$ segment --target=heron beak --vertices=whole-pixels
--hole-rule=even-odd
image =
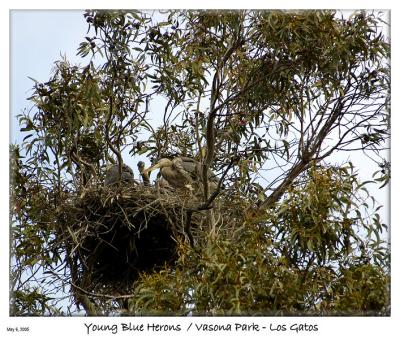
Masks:
[[[157,164],[155,165],[154,165],[143,170],[142,173],[142,174],[146,174],[154,170],[155,169],[160,168],[160,166],[161,165]]]

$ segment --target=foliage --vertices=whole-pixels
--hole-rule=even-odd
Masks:
[[[326,186],[330,189],[324,198],[314,192],[321,187],[315,184],[316,180],[330,182],[334,170],[313,170],[303,189],[294,189],[281,204],[288,208],[263,217],[263,223],[249,223],[239,226],[233,234],[227,234],[208,246],[197,249],[183,247],[176,267],[153,274],[147,274],[140,280],[130,301],[130,311],[134,314],[165,314],[222,315],[350,315],[389,314],[388,257],[385,246],[375,248],[370,244],[364,244],[355,231],[359,218],[348,219],[349,209],[344,207],[337,195],[347,191],[349,195],[354,193],[353,177],[342,175],[336,178],[336,185],[331,182]],[[364,228],[369,229],[375,226],[366,224]],[[362,248],[371,248],[367,254]],[[380,257],[381,250],[386,254]],[[314,200],[311,204],[306,198]]]
[[[55,62],[49,82],[33,80],[33,92],[29,99],[34,106],[18,116],[23,137],[21,145],[11,145],[11,313],[16,315],[39,314],[57,314],[57,301],[48,296],[70,293],[73,314],[82,306],[87,314],[108,314],[128,312],[134,314],[303,314],[389,314],[389,249],[383,235],[387,230],[378,213],[380,208],[366,190],[373,182],[385,187],[390,181],[390,166],[386,152],[390,126],[390,71],[388,63],[390,47],[383,32],[381,13],[358,11],[347,17],[336,11],[179,11],[156,12],[87,10],[83,15],[89,25],[87,35],[77,49],[84,65],[72,65],[64,58]],[[91,210],[93,201],[102,201],[102,193],[94,200],[87,200],[91,193],[101,191],[107,166],[118,163],[119,176],[128,151],[131,157],[144,156],[150,160],[181,155],[192,157],[201,163],[203,174],[211,169],[218,174],[221,186],[214,192],[209,192],[207,175],[203,175],[204,196],[188,205],[185,198],[179,208],[181,237],[176,238],[177,262],[138,274],[127,289],[101,295],[89,276],[78,278],[85,271],[78,257],[75,236],[96,228],[109,216],[104,203]],[[363,153],[378,164],[370,182],[360,182],[353,163],[334,164],[334,155]],[[138,191],[151,189],[149,194],[137,193],[137,200],[121,201],[120,224],[129,223],[137,208],[144,211],[148,197],[159,197],[160,192],[137,183]],[[100,210],[97,227],[90,228],[91,218]],[[77,206],[90,210],[72,219]],[[197,225],[191,240],[191,220]],[[208,212],[207,222],[196,222]],[[163,112],[158,112],[160,104],[165,104]],[[116,196],[123,196],[118,186]]]

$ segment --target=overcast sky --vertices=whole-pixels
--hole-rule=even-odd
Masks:
[[[82,15],[82,11],[55,11],[11,11],[11,97],[12,115],[14,116],[30,105],[26,100],[34,83],[27,77],[29,76],[41,82],[47,81],[54,62],[60,59],[60,53],[65,54],[70,61],[79,63],[79,59],[76,55],[76,50],[80,43],[84,39],[87,29],[87,24]],[[18,139],[17,127],[13,125],[12,132],[11,141],[14,142]],[[15,119],[10,120],[15,124]]]

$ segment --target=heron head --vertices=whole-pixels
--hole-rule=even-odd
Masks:
[[[164,167],[171,167],[173,164],[174,163],[170,160],[166,158],[162,158],[154,165],[148,168],[143,170],[143,173],[147,173],[154,170],[158,168],[161,169]]]
[[[142,173],[145,167],[145,163],[143,161],[139,161],[137,164],[137,166],[139,170],[140,173]]]

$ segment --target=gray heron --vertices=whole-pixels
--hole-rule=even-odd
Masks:
[[[107,186],[115,184],[120,182],[132,184],[135,183],[134,177],[132,169],[128,166],[124,164],[122,166],[122,171],[120,180],[118,180],[119,178],[119,168],[118,164],[109,167],[106,172],[105,181],[105,186]]]
[[[176,157],[171,160],[166,158],[160,159],[156,164],[144,170],[143,172],[147,173],[158,168],[160,169],[161,176],[166,180],[171,187],[176,188],[187,188],[191,190],[195,190],[192,185],[195,184],[199,190],[202,188],[202,164],[194,159],[187,157]],[[218,183],[218,179],[214,173],[210,170],[208,170],[208,176],[210,193],[216,189]]]

